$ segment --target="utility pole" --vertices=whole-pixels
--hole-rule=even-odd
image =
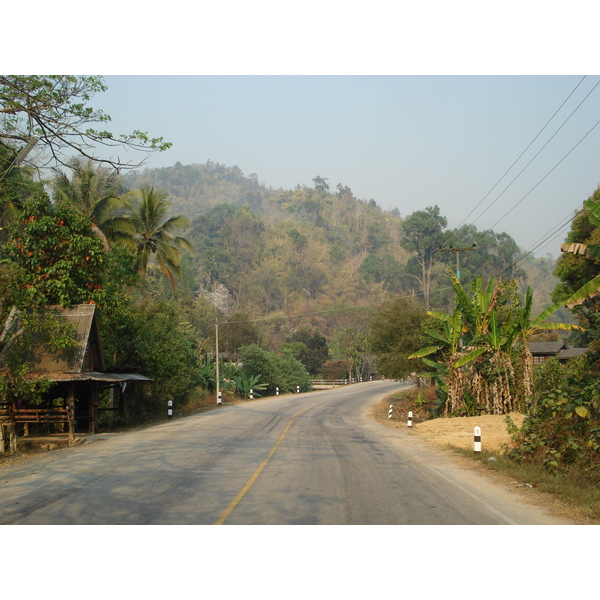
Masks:
[[[219,349],[218,326],[218,319],[215,319],[215,351],[216,371],[215,375],[216,379],[216,385],[217,405],[221,405],[220,386],[219,360]]]
[[[460,264],[459,255],[461,251],[471,251],[476,249],[477,245],[475,242],[471,247],[454,248],[452,245],[448,248],[443,249],[440,245],[439,250],[441,252],[456,252],[456,277],[460,283]]]

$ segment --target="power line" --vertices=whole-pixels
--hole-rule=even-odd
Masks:
[[[538,138],[583,82],[588,77],[584,75],[567,97],[534,138],[500,178],[482,199],[454,230],[450,232],[448,236],[441,244],[445,246],[456,232],[458,228],[462,226],[513,168],[516,164]],[[600,83],[600,80],[586,96],[542,148],[501,193],[472,224],[476,223],[489,209],[506,191],[548,144],[578,109],[592,92]]]
[[[565,228],[585,210],[582,208],[573,215],[568,217],[555,226],[551,231],[543,236],[530,247],[530,249],[525,252],[519,257],[514,260],[510,267],[503,270],[500,274],[501,275],[510,269],[510,270],[514,269],[517,265],[525,260],[537,250],[541,247],[543,247],[558,237]]]
[[[542,147],[510,183],[496,198],[477,218],[473,223],[477,222],[495,203],[517,179],[531,164],[548,145],[561,130],[587,99],[600,83],[600,80],[596,84],[588,93],[584,98],[565,120],[555,132]],[[567,155],[568,156],[581,141],[595,128],[596,124],[576,145]],[[554,168],[560,164],[561,160]],[[493,228],[497,223],[492,226]],[[566,156],[562,159],[566,158]]]
[[[552,173],[585,139],[600,123],[599,120],[571,149],[540,181],[524,196],[502,217],[498,221],[492,225],[491,229],[492,229],[514,210],[520,203],[524,201],[526,197],[530,194]],[[595,85],[600,85],[600,80],[599,82]]]

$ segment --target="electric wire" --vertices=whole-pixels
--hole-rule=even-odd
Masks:
[[[544,176],[534,187],[530,189],[528,193],[519,200],[510,210],[491,226],[491,230],[497,225],[505,218],[535,190],[557,167],[580,145],[591,133],[600,123],[599,120],[569,151],[559,162],[555,164],[553,168],[549,171]]]
[[[587,99],[600,83],[600,80],[595,85],[561,125],[542,147],[510,183],[501,193],[475,220],[473,224],[477,222],[495,203],[517,179],[531,164],[548,145],[561,130],[564,126]],[[553,168],[546,175],[529,193],[547,177],[592,131],[598,124],[597,122],[583,137]],[[501,219],[490,228],[493,229],[502,219]],[[516,204],[518,205],[524,198]]]
[[[509,270],[513,270],[521,263],[531,256],[537,251],[556,239],[560,235],[562,235],[564,229],[571,224],[571,222],[581,214],[585,209],[576,210],[575,214],[569,216],[564,219],[551,230],[535,242],[532,246],[513,261],[510,266],[501,271],[499,275],[503,274]]]
[[[530,143],[525,149],[484,197],[463,220],[460,224],[449,233],[447,238],[443,240],[442,245],[446,244],[450,241],[457,231],[477,209],[513,168],[516,164],[538,138],[578,88],[587,76],[583,76],[579,82]],[[494,200],[475,220],[472,224],[476,223],[496,202],[512,185],[540,154],[564,126],[587,99],[600,83],[600,80],[589,92],[542,147],[535,155]]]

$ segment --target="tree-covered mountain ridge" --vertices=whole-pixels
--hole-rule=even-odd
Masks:
[[[212,300],[225,314],[242,313],[255,318],[299,317],[288,319],[285,327],[316,326],[327,332],[348,323],[364,322],[370,306],[377,306],[398,295],[412,296],[422,300],[424,283],[418,247],[409,243],[406,223],[412,216],[419,235],[428,236],[427,226],[433,224],[439,241],[448,240],[458,246],[477,244],[477,251],[460,253],[461,277],[466,284],[476,276],[516,277],[522,290],[529,284],[534,292],[534,308],[539,311],[551,304],[550,295],[558,281],[553,274],[555,262],[551,257],[522,259],[525,254],[508,234],[477,230],[475,226],[465,225],[451,235],[444,217],[426,208],[405,207],[406,218],[401,216],[401,207],[387,212],[372,201],[358,199],[348,187],[339,182],[333,191],[326,177],[316,176],[310,185],[298,185],[294,190],[274,189],[259,182],[257,174],[244,175],[240,168],[207,161],[206,163],[147,169],[124,175],[123,180],[128,189],[150,186],[168,193],[171,213],[187,216],[192,226],[185,234],[195,248],[185,263],[186,284]],[[455,252],[438,253],[434,257],[430,276],[431,308],[445,310],[453,299],[448,273],[455,266]],[[427,223],[418,221],[417,216],[426,218]]]

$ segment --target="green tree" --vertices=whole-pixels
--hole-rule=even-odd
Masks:
[[[323,364],[327,361],[329,354],[329,350],[326,338],[318,331],[312,331],[310,327],[306,327],[293,333],[287,338],[286,343],[282,345],[282,349],[288,349],[294,357],[301,362],[312,376],[318,375]]]
[[[164,415],[168,400],[173,401],[176,408],[186,401],[190,393],[202,383],[196,335],[188,323],[182,321],[179,308],[173,302],[158,302],[139,305],[131,312],[128,324],[131,329],[121,342],[127,346],[121,356],[122,364],[135,364],[154,381],[144,393],[142,405],[138,410],[138,416],[142,419]],[[124,326],[123,333],[127,330]]]
[[[403,297],[398,297],[392,301],[385,304],[375,312],[370,322],[369,344],[377,360],[377,366],[380,372],[387,377],[403,379],[419,368],[419,364],[407,357],[420,348],[420,334],[426,315],[424,308],[413,300]]]
[[[335,357],[347,360],[349,365],[350,377],[358,381],[362,373],[367,362],[366,358],[369,348],[367,336],[359,327],[354,327],[350,326],[338,330],[335,335],[332,341],[332,352]]]
[[[68,165],[74,151],[89,159],[111,165],[116,168],[138,167],[141,163],[124,163],[117,159],[105,159],[94,153],[94,148],[99,146],[112,147],[125,147],[147,153],[165,150],[172,145],[161,138],[149,138],[146,132],[137,131],[117,137],[103,128],[110,120],[110,116],[87,105],[93,96],[107,90],[102,77],[92,76],[42,75],[24,76],[2,75],[0,79],[0,145],[12,150],[22,143],[26,143],[35,135],[39,137],[38,146],[46,150],[49,158],[45,166],[49,163]],[[102,129],[94,129],[94,124],[100,124]]]
[[[467,252],[461,252],[459,256],[461,283],[468,288],[473,280],[483,273],[490,276],[516,280],[520,284],[526,284],[526,274],[523,269],[515,266],[515,262],[522,252],[512,237],[506,233],[497,233],[490,230],[480,231],[473,225],[465,225],[452,232],[450,239],[454,241],[454,246],[471,248],[475,244],[477,249]],[[456,263],[456,256],[454,252],[440,254],[439,260],[445,264],[454,272]]]
[[[8,225],[18,219],[24,200],[34,194],[42,185],[33,181],[32,169],[24,167],[12,166],[12,162],[14,158],[14,153],[6,147],[0,146],[0,242],[6,242],[8,238]]]
[[[329,185],[327,182],[327,178],[323,178],[319,176],[317,176],[311,181],[313,181],[315,188],[315,190],[324,192],[329,191]]]
[[[401,241],[402,247],[416,255],[420,268],[420,273],[417,277],[421,286],[425,307],[428,311],[430,303],[432,271],[434,264],[439,258],[438,250],[443,238],[443,230],[447,224],[447,219],[441,215],[438,205],[432,207],[428,207],[423,211],[417,211],[411,214],[402,224],[404,236]]]
[[[174,235],[175,230],[188,227],[188,220],[179,215],[167,218],[167,214],[170,204],[165,201],[167,194],[150,187],[144,187],[139,190],[139,200],[131,205],[131,213],[128,217],[135,232],[132,239],[137,257],[139,272],[144,280],[150,257],[154,255],[163,274],[174,288],[175,283],[174,276],[181,276],[181,260],[183,251],[192,251],[192,246],[186,238]]]
[[[311,385],[310,376],[301,362],[296,359],[289,353],[284,352],[280,356],[271,351],[264,350],[254,343],[240,348],[241,373],[247,378],[254,376],[261,375],[260,382],[266,384],[266,389],[269,394],[274,395],[278,386],[280,393],[294,393],[297,385],[302,392],[309,390]]]
[[[21,220],[14,226],[11,241],[7,246],[8,254],[14,262],[16,285],[13,298],[15,305],[25,308],[32,306],[42,307],[55,304],[68,307],[75,304],[99,301],[102,293],[104,252],[101,241],[93,234],[90,221],[66,205],[52,206],[46,194],[42,191],[24,203]]]

